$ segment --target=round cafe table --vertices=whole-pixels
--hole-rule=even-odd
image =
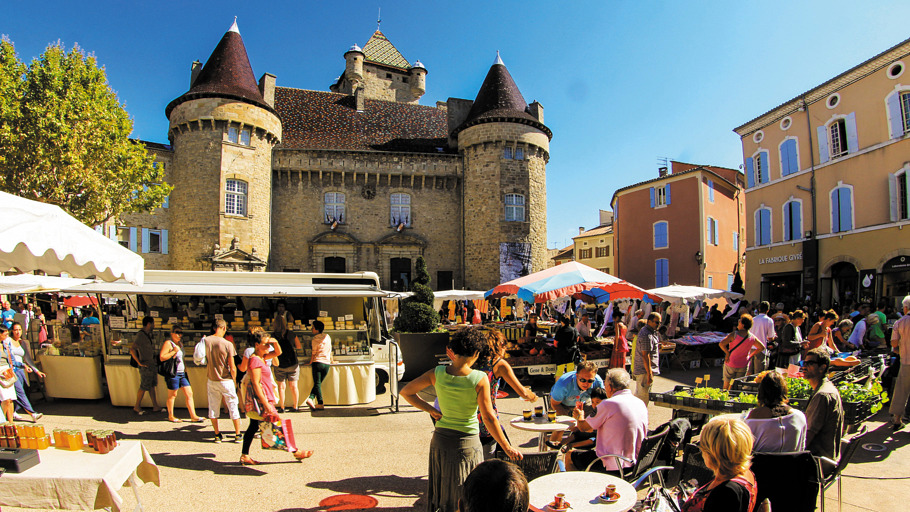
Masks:
[[[529,484],[530,504],[544,511],[551,511],[547,505],[553,501],[556,494],[563,493],[571,506],[570,512],[594,511],[599,512],[625,512],[631,509],[637,503],[637,493],[632,485],[617,477],[601,473],[573,471],[548,474],[532,480]],[[616,491],[620,496],[617,501],[609,504],[600,502],[596,497],[604,492],[607,485],[616,485]]]
[[[516,429],[535,432],[539,432],[539,451],[548,451],[545,442],[549,433],[557,431],[564,431],[575,425],[575,419],[569,416],[557,416],[554,422],[549,422],[546,416],[541,417],[533,416],[531,421],[525,421],[522,415],[511,420],[510,424]]]

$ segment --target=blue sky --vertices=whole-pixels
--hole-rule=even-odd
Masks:
[[[910,2],[905,1],[650,1],[413,2],[409,1],[286,2],[184,1],[136,2],[111,1],[4,2],[0,31],[12,40],[24,61],[39,55],[48,43],[60,40],[69,48],[75,43],[94,54],[105,68],[111,85],[135,121],[134,137],[166,143],[165,105],[188,89],[190,62],[207,58],[236,15],[256,77],[267,71],[277,76],[278,85],[325,91],[344,68],[343,52],[353,43],[363,45],[376,28],[377,8],[382,7],[382,30],[409,61],[421,60],[429,70],[425,106],[452,97],[473,99],[498,50],[528,103],[537,99],[545,108],[545,122],[554,132],[547,175],[549,248],[567,246],[580,226],[593,227],[616,189],[657,176],[658,158],[738,168],[742,163],[740,140],[731,129],[910,37]]]

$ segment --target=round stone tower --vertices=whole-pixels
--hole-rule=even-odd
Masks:
[[[364,53],[360,47],[355,44],[344,54],[346,63],[345,76],[351,83],[352,92],[357,89],[363,86],[364,79],[363,74]]]
[[[273,107],[274,101],[275,77],[266,73],[257,85],[236,21],[211,53],[204,67],[194,64],[189,91],[171,102],[165,110],[169,121],[169,138],[175,152],[171,170],[171,182],[179,184],[172,193],[169,202],[172,229],[170,239],[173,268],[184,270],[214,270],[217,262],[234,261],[238,264],[218,267],[229,270],[264,270],[269,257],[272,178],[271,156],[273,147],[281,139],[281,123]]]
[[[529,108],[498,54],[464,121],[454,132],[459,150],[464,156],[463,212],[465,255],[464,261],[465,285],[468,289],[487,290],[504,281],[544,269],[546,265],[546,165],[549,158],[549,142],[553,134],[543,123],[543,108],[535,102]]]

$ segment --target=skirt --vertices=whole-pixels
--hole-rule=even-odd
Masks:
[[[463,483],[472,470],[484,460],[480,440],[478,434],[469,434],[451,429],[441,428],[436,428],[432,437],[429,455],[428,482],[428,512],[456,512],[458,500],[462,496]]]

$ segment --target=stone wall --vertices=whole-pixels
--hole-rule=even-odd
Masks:
[[[172,224],[170,202],[172,195],[167,204],[146,213],[135,213],[121,215],[115,226],[119,227],[137,229],[137,246],[135,250],[145,259],[145,268],[157,270],[172,268],[171,264],[170,237],[168,241],[169,247],[167,253],[142,253],[141,231],[143,228],[159,230],[168,230],[169,236]],[[156,164],[164,170],[165,181],[173,187],[174,181],[172,172],[174,155],[173,151],[156,147],[147,147],[148,152],[154,156]],[[122,238],[128,242],[128,234]]]

